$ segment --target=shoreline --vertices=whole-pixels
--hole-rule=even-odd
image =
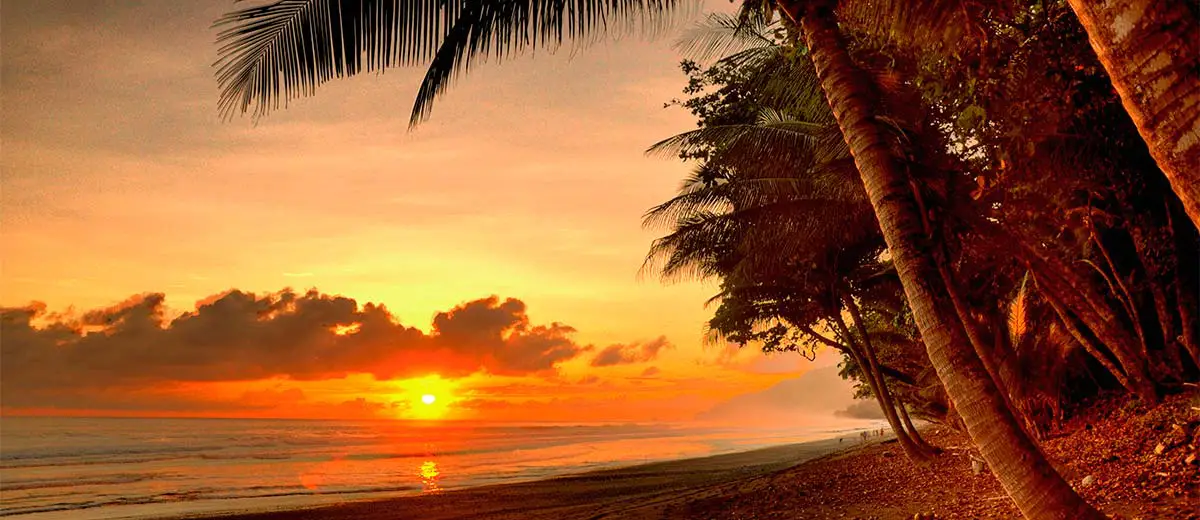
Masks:
[[[874,437],[861,444],[856,435],[731,453],[629,466],[532,481],[453,490],[431,495],[373,499],[302,509],[186,513],[161,518],[245,520],[443,520],[474,518],[502,520],[650,520],[843,519],[874,520],[909,520],[913,518],[1021,520],[1022,516],[993,473],[973,471],[975,445],[965,434],[943,426],[928,425],[919,429],[924,438],[943,452],[921,465],[908,460],[892,436]],[[1194,458],[1200,451],[1200,418],[1194,410],[1200,394],[1173,396],[1154,406],[1129,406],[1126,400],[1103,401],[1076,412],[1072,418],[1040,445],[1058,472],[1083,498],[1114,520],[1161,518],[1200,520],[1200,466]],[[1184,440],[1168,438],[1181,428],[1190,433]]]
[[[455,489],[429,494],[357,500],[298,508],[253,509],[242,511],[184,514],[157,518],[164,520],[296,520],[303,519],[344,520],[444,520],[473,518],[570,520],[610,515],[628,517],[636,511],[666,504],[682,496],[689,496],[708,488],[772,474],[824,458],[887,442],[892,436],[875,437],[863,444],[857,433],[826,439],[774,446],[745,451],[647,463],[621,467],[588,471],[543,479]]]

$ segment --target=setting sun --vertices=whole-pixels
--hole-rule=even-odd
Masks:
[[[440,375],[434,374],[425,377],[391,380],[397,389],[391,396],[398,406],[397,419],[423,420],[463,419],[462,412],[455,404],[461,399],[458,388],[459,383],[454,380],[444,379]]]

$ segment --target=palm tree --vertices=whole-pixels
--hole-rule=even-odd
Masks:
[[[1134,0],[1099,1],[1093,0],[1068,0],[1087,33],[1091,45],[1107,72],[1126,109],[1158,165],[1183,203],[1187,214],[1196,226],[1200,228],[1200,50],[1196,43],[1200,36],[1200,23],[1195,6],[1186,1],[1168,0],[1149,2]]]
[[[655,241],[643,270],[660,270],[664,279],[722,277],[721,304],[709,327],[712,332],[743,345],[751,338],[763,340],[764,350],[794,348],[794,342],[783,343],[786,335],[797,330],[840,351],[855,363],[909,458],[919,462],[929,457],[929,447],[905,430],[875,354],[872,339],[850,293],[847,270],[861,270],[864,263],[874,264],[883,244],[844,143],[817,84],[810,62],[795,59],[770,36],[772,28],[761,16],[740,20],[716,13],[684,37],[680,46],[700,58],[737,46],[737,52],[717,62],[717,70],[731,69],[736,80],[721,90],[741,102],[750,96],[770,107],[757,106],[757,120],[704,126],[658,143],[650,151],[706,159],[685,183],[679,195],[649,211],[645,223],[673,227],[671,234]],[[834,342],[812,330],[817,320],[836,325]],[[857,336],[851,332],[841,314],[849,308]]]
[[[931,361],[979,450],[1025,517],[1039,519],[1104,518],[1080,497],[1047,461],[1017,421],[974,350],[953,305],[935,259],[928,223],[911,187],[909,177],[890,150],[873,105],[877,97],[867,78],[850,57],[834,14],[835,2],[780,2],[781,10],[802,32],[825,93],[862,178]]]
[[[284,98],[312,94],[319,82],[389,66],[430,64],[413,109],[412,124],[427,116],[430,102],[456,73],[468,69],[473,57],[490,54],[501,57],[534,47],[555,45],[564,39],[585,36],[619,21],[658,20],[678,7],[672,0],[576,1],[491,0],[467,1],[425,0],[283,0],[266,6],[235,11],[219,20],[221,108],[226,115],[253,110],[260,115],[278,106]],[[1036,519],[1103,518],[1067,486],[1020,427],[976,355],[948,297],[933,255],[933,243],[906,174],[888,148],[873,108],[875,97],[870,84],[847,53],[831,1],[805,2],[778,0],[778,6],[803,34],[818,77],[859,172],[934,367],[978,447],[1024,515]]]

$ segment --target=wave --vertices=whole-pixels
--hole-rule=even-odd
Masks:
[[[405,486],[386,486],[352,487],[333,489],[311,490],[303,488],[268,486],[254,486],[242,488],[209,489],[180,492],[169,492],[152,495],[115,497],[107,500],[85,500],[74,502],[62,502],[12,507],[0,507],[0,517],[38,513],[72,511],[123,505],[141,505],[199,501],[215,501],[261,499],[301,496],[336,496],[362,494],[402,493],[419,491],[422,487],[413,485]]]
[[[160,479],[164,476],[160,474],[114,474],[110,475],[102,475],[91,477],[77,477],[34,479],[18,479],[6,478],[0,485],[0,491],[19,491],[65,487],[100,485],[112,485],[129,484],[154,479]]]

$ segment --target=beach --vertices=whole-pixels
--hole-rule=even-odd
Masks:
[[[580,519],[819,519],[904,520],[916,518],[959,519],[1021,519],[1020,513],[990,471],[975,473],[970,465],[975,448],[964,434],[945,427],[927,426],[923,435],[944,452],[925,465],[912,464],[889,437],[875,438],[864,444],[854,439],[821,441],[726,455],[643,465],[512,485],[494,486],[435,494],[301,510],[222,516],[221,520],[441,520],[474,518],[575,520]],[[1105,405],[1079,415],[1060,432],[1042,444],[1047,456],[1072,486],[1113,520],[1200,519],[1200,467],[1185,460],[1197,448],[1195,439],[1155,454],[1155,447],[1174,424],[1188,424],[1193,417],[1186,399],[1176,398],[1148,410],[1128,411]]]
[[[829,452],[836,447],[828,439],[872,426],[868,420],[843,426],[772,429],[655,424],[543,424],[415,423],[399,421],[327,421],[204,419],[68,418],[6,417],[1,424],[4,441],[0,457],[0,516],[34,520],[94,520],[137,519],[297,509],[487,488],[571,476],[580,484],[600,474],[595,483],[622,483],[621,494],[637,494],[638,489],[693,487],[778,470]],[[619,473],[590,473],[626,467]]]
[[[864,446],[856,436],[766,448],[744,452],[647,464],[522,483],[491,486],[383,500],[359,502],[315,508],[205,517],[229,520],[355,519],[404,520],[408,519],[439,520],[474,518],[567,520],[591,518],[650,518],[670,516],[682,506],[711,498],[731,483],[756,483],[758,479],[828,455],[878,443],[886,438],[877,436]]]

